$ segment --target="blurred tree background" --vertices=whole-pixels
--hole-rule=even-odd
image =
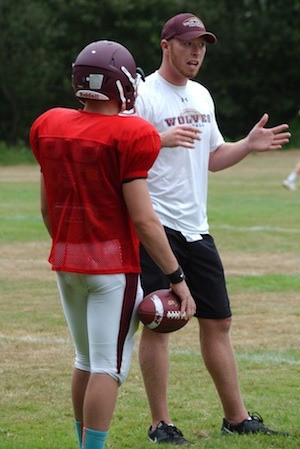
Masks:
[[[132,52],[138,64],[148,74],[157,68],[161,61],[160,40],[161,28],[167,19],[180,12],[192,12],[202,18],[208,30],[214,32],[218,38],[217,44],[208,48],[206,58],[197,79],[210,90],[215,101],[218,119],[221,130],[228,140],[244,136],[265,111],[271,115],[271,125],[296,119],[299,109],[300,61],[300,0],[216,0],[193,0],[189,1],[175,0],[38,0],[0,0],[0,140],[10,145],[27,141],[29,128],[32,122],[40,113],[53,106],[80,107],[74,97],[70,82],[71,64],[83,47],[94,40],[108,39],[120,42]]]

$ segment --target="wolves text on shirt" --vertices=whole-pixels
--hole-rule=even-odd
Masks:
[[[211,115],[209,114],[202,114],[196,111],[186,110],[182,112],[182,114],[176,117],[170,117],[165,119],[166,124],[170,127],[172,126],[188,124],[197,125],[195,126],[205,123],[210,123],[211,121]]]

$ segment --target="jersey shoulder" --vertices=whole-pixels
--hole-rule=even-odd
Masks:
[[[135,113],[130,115],[125,114],[121,114],[119,115],[120,119],[119,123],[120,129],[124,129],[128,132],[130,132],[134,133],[138,132],[138,134],[147,133],[152,133],[157,134],[157,131],[155,127],[150,123]]]
[[[63,122],[61,121],[66,120],[72,116],[79,114],[77,110],[70,108],[56,107],[48,110],[43,113],[38,117],[34,121],[32,126],[37,126],[49,120],[54,121]]]

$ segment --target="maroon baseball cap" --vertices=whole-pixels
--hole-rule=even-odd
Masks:
[[[171,18],[167,21],[163,27],[161,37],[163,39],[169,40],[175,38],[181,41],[187,41],[195,39],[199,37],[203,37],[208,43],[214,44],[217,40],[215,35],[207,31],[201,19],[190,13],[181,13]]]

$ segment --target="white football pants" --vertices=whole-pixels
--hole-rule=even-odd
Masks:
[[[142,291],[138,274],[90,275],[66,272],[56,272],[58,285],[63,308],[75,347],[75,368],[93,373],[102,373],[109,374],[121,384],[126,378],[129,372],[134,342],[134,334],[138,328],[137,308],[142,299]]]

